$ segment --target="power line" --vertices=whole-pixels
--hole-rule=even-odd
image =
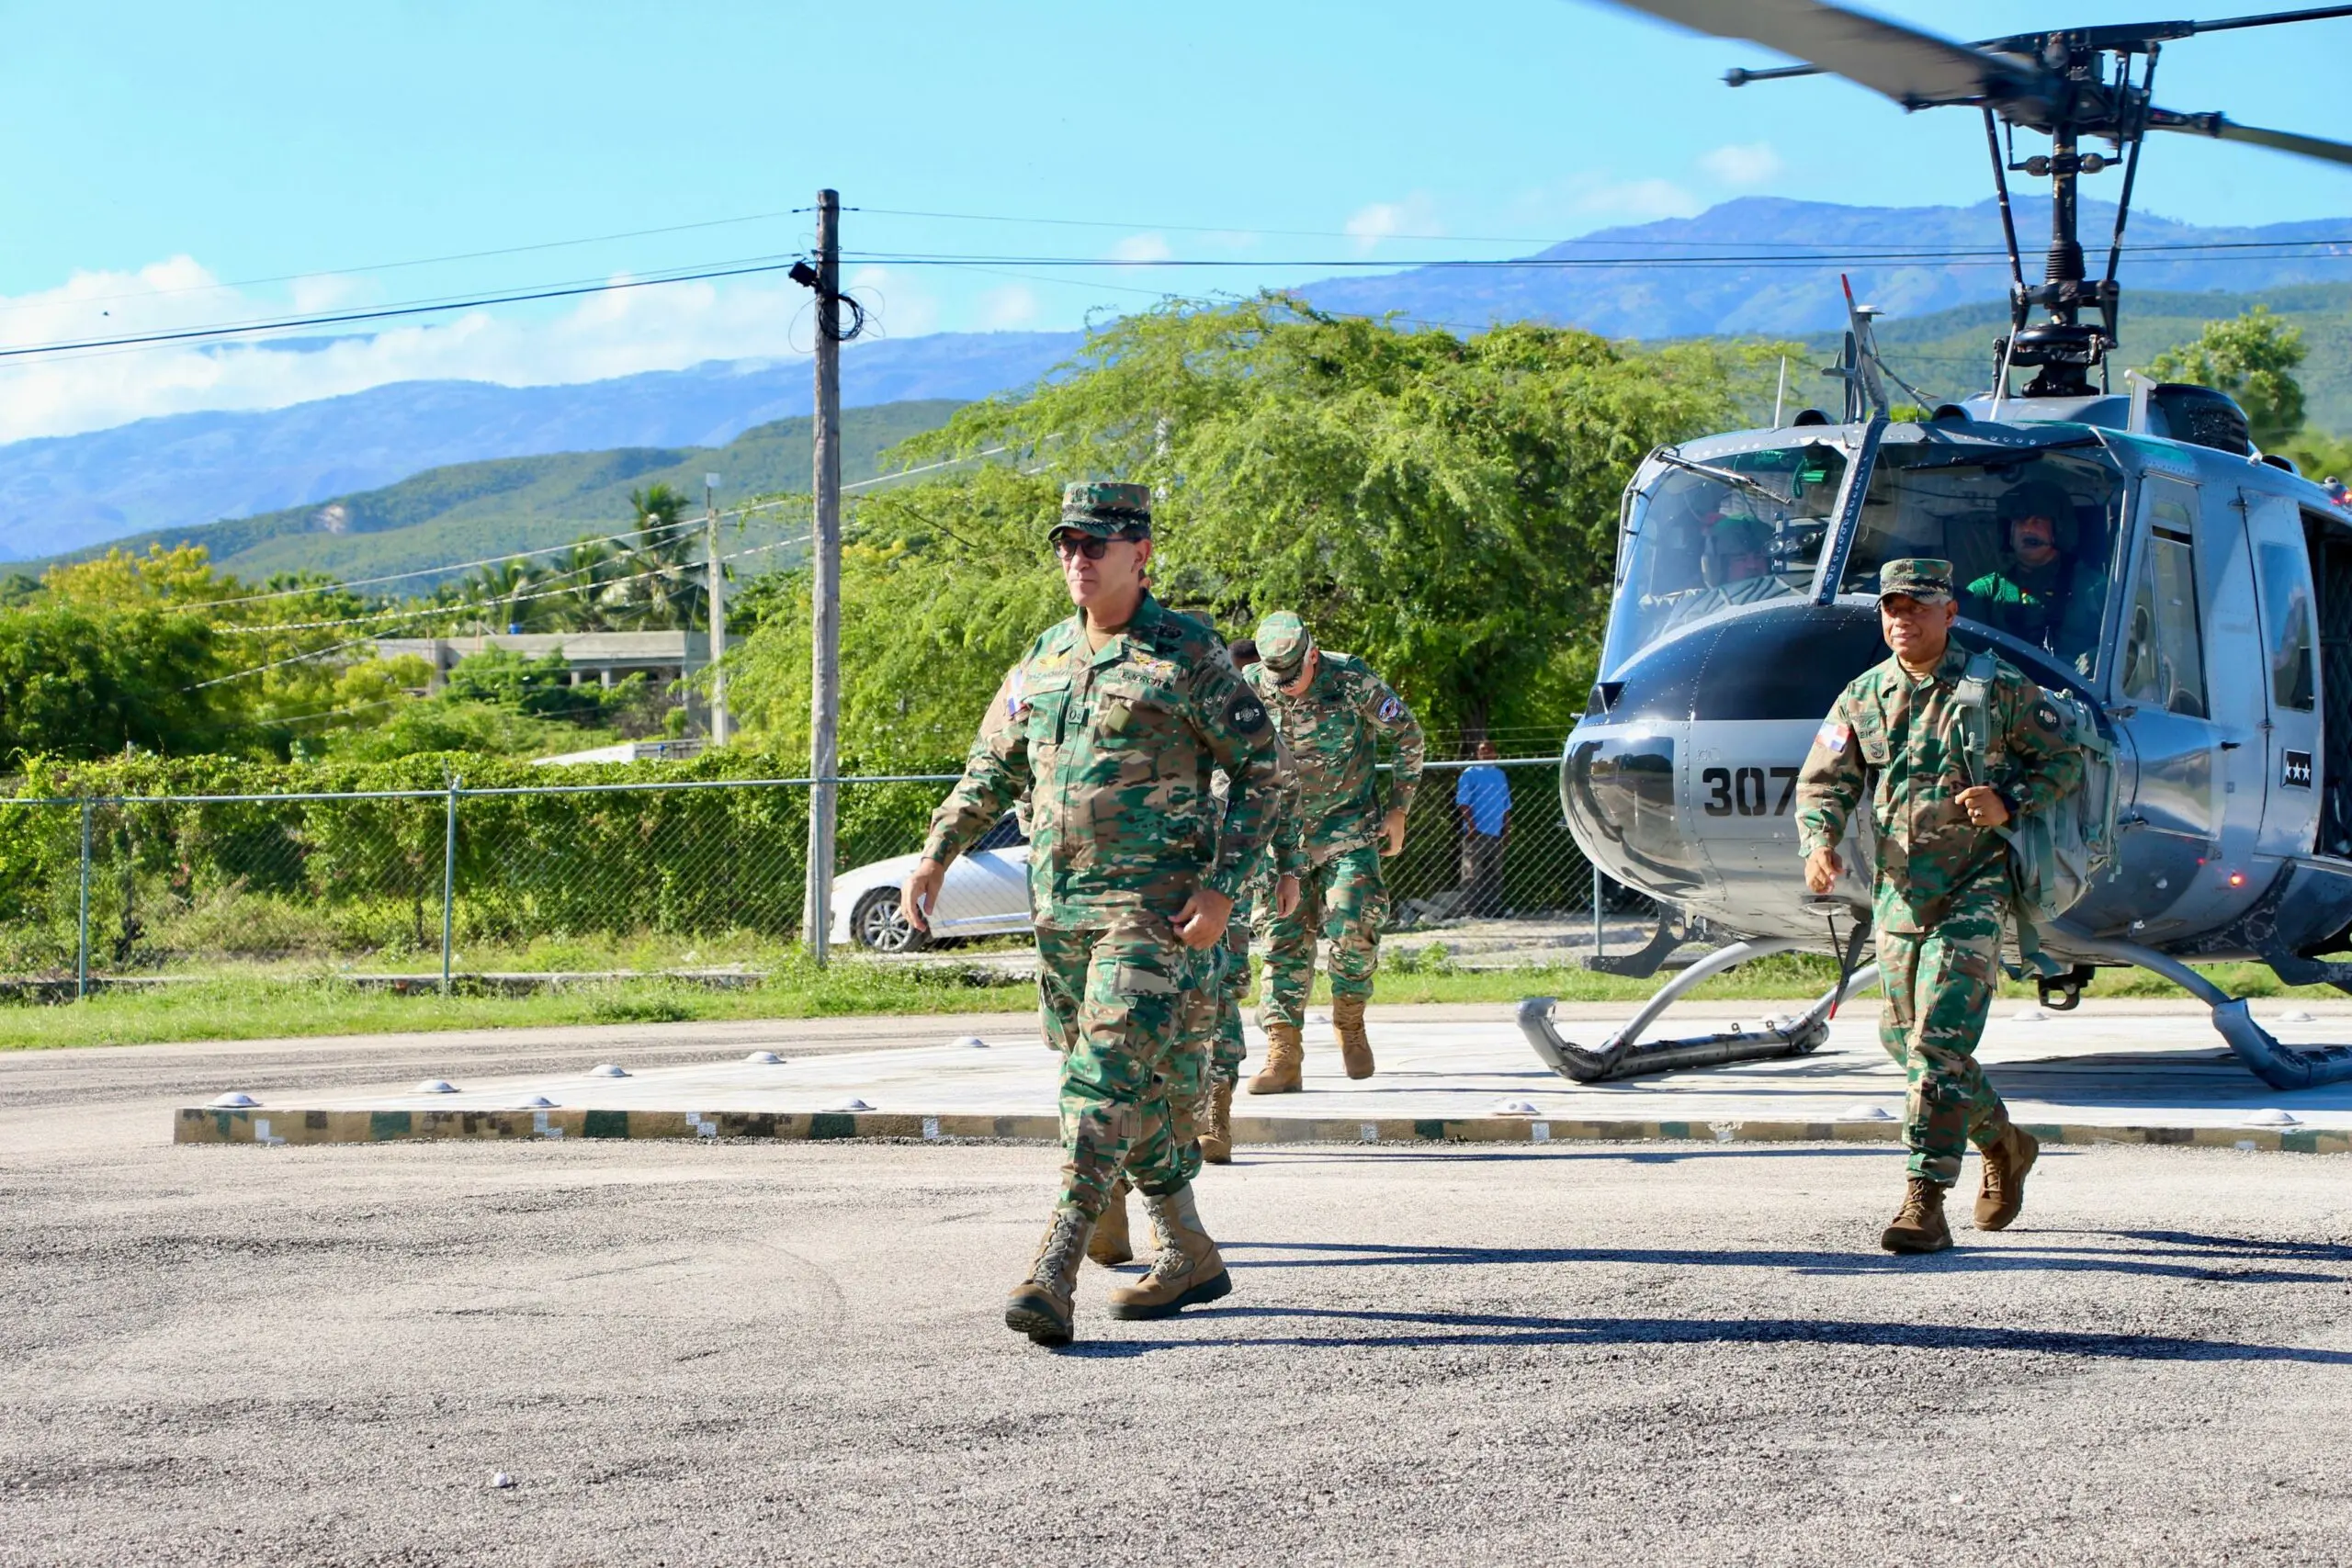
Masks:
[[[1510,258],[1432,258],[1409,262],[1363,257],[1260,259],[1176,257],[1148,261],[1084,257],[865,252],[850,254],[865,265],[988,269],[1019,267],[1136,270],[1146,268],[1364,271],[1589,270],[1610,267],[1809,269],[1838,265],[1936,263],[1951,266],[2007,266],[2007,252],[1956,247],[1848,250],[1826,247],[1806,255],[1731,252],[1697,255],[1546,255]],[[342,325],[788,271],[799,258],[766,259],[673,271],[650,276],[605,279],[387,306],[0,348],[0,361]],[[2187,242],[2125,245],[2126,254],[2206,257],[2215,261],[2352,259],[2352,238],[2299,241]]]
[[[792,215],[794,209],[778,211],[562,240],[339,268],[329,268],[169,288],[136,290],[105,296],[78,297],[70,302],[76,306],[227,290],[323,277],[347,276],[569,248],[762,221]],[[20,302],[0,308],[0,314],[58,308],[54,303]]]

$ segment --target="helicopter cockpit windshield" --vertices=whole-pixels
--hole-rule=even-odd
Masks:
[[[1831,524],[1848,458],[1836,447],[1821,442],[1797,446],[1736,452],[1701,461],[1661,453],[1662,472],[1631,497],[1622,556],[1625,570],[1602,661],[1603,670],[1614,669],[1650,643],[1742,606],[1812,592],[1821,550]]]
[[[1877,454],[1854,543],[1840,574],[1839,593],[1874,593],[1882,563],[1905,557],[1934,557],[1952,561],[1962,616],[2039,649],[2087,682],[2097,675],[2121,506],[2122,477],[2096,454],[2045,450],[2028,456],[1956,452],[1949,446],[1888,445]]]

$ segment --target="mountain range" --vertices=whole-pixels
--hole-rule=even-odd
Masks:
[[[222,518],[260,520],[365,495],[433,470],[489,460],[646,448],[677,451],[688,468],[746,432],[808,412],[813,397],[806,361],[728,361],[577,384],[515,388],[468,381],[410,381],[271,411],[175,414],[86,434],[0,444],[0,558],[45,558],[128,537],[174,536]],[[2001,243],[1996,207],[1868,208],[1774,197],[1742,197],[1698,216],[1610,229],[1552,247],[1517,265],[1428,266],[1323,280],[1298,290],[1317,306],[1478,330],[1497,321],[1536,320],[1632,338],[1818,333],[1842,323],[1841,270],[1888,317],[1881,339],[1942,360],[1959,385],[1982,386],[1985,341],[2003,316],[2007,264],[1983,254]],[[2300,314],[2318,348],[2305,372],[2315,423],[2352,428],[2352,387],[2339,350],[2352,342],[2352,218],[2245,228],[2204,228],[2143,213],[2134,218],[2124,271],[2126,356],[2135,363],[2256,299]],[[1066,359],[1081,340],[1076,333],[943,333],[854,345],[842,355],[845,405],[967,400],[1031,383]],[[2016,203],[2030,276],[2038,276],[2034,237],[2047,229],[2048,203],[2030,197]],[[2088,202],[2082,231],[2103,236],[2113,209]]]
[[[152,418],[97,432],[0,445],[0,558],[41,558],[131,536],[324,502],[440,467],[484,459],[625,447],[718,446],[751,428],[812,411],[813,378],[806,361],[728,361],[570,385],[511,387],[463,380],[405,381],[271,411],[198,412]],[[853,345],[842,353],[842,402],[851,407],[912,400],[967,400],[1035,380],[1082,341],[1079,333],[1007,333],[934,335]]]

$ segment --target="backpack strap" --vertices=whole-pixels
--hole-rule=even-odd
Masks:
[[[1997,674],[1997,660],[1990,650],[1981,650],[1972,655],[1956,687],[1966,746],[1963,760],[1971,784],[1983,784],[1988,782],[1992,724],[1990,709],[1991,692]]]

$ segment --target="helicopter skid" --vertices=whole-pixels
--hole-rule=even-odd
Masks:
[[[1521,1002],[1517,1021],[1538,1057],[1561,1076],[1581,1083],[1596,1083],[1668,1071],[1803,1055],[1816,1049],[1828,1038],[1828,1016],[1840,1000],[1876,979],[1877,965],[1867,964],[1799,1015],[1756,1030],[1731,1030],[1702,1036],[1640,1043],[1644,1032],[1680,997],[1706,979],[1749,960],[1800,948],[1799,941],[1775,938],[1741,942],[1709,953],[1671,979],[1629,1022],[1597,1048],[1583,1047],[1561,1036],[1554,1023],[1555,998],[1532,998]]]
[[[2352,1045],[2296,1047],[2278,1043],[2253,1018],[2246,1001],[2228,995],[2184,963],[2136,943],[2074,938],[2068,943],[2110,962],[2138,965],[2174,982],[2210,1006],[2213,1026],[2248,1069],[2272,1088],[2286,1090],[2312,1089],[2352,1079]]]

